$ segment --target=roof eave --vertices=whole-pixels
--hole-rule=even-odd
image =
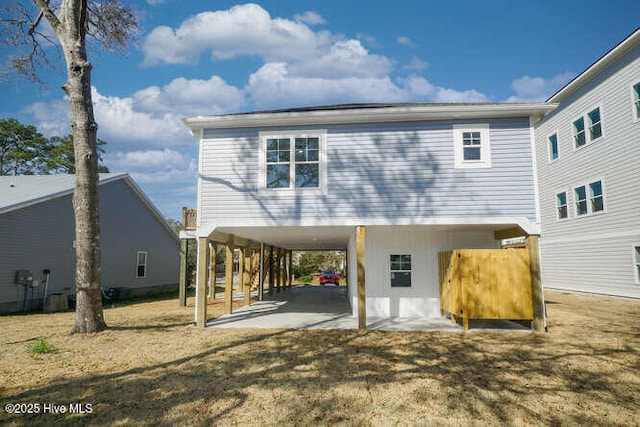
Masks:
[[[340,124],[378,122],[394,122],[445,119],[472,119],[506,117],[517,117],[545,115],[558,106],[552,103],[502,103],[500,104],[453,104],[449,105],[388,107],[375,109],[370,108],[343,110],[338,109],[332,110],[254,113],[211,116],[201,116],[182,119],[183,123],[191,130],[192,134],[203,128],[212,128],[217,129],[268,126],[284,126],[307,125]]]

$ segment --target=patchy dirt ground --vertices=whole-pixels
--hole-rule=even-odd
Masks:
[[[176,300],[139,303],[104,310],[110,330],[90,336],[68,335],[74,313],[0,317],[0,424],[31,425],[62,423],[69,425],[167,425],[171,424],[270,425],[346,424],[351,425],[430,424],[443,425],[639,425],[640,419],[640,301],[553,292],[547,292],[549,334],[469,332],[459,333],[358,331],[197,329],[192,326],[193,307],[180,308]],[[6,403],[39,404],[39,415],[7,414]],[[58,350],[52,354],[32,355],[26,349],[42,337]],[[91,404],[90,414],[69,414],[69,403]],[[213,317],[223,308],[218,304],[208,309]],[[66,414],[52,414],[61,406],[66,408]]]

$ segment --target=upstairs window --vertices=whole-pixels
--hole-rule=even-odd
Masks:
[[[632,89],[633,95],[633,103],[634,117],[635,121],[640,120],[640,82],[633,85]]]
[[[557,211],[558,219],[566,219],[568,216],[567,195],[566,192],[561,192],[556,195]]]
[[[575,147],[578,148],[584,146],[586,143],[586,136],[584,122],[584,118],[581,117],[577,120],[573,122],[573,136],[575,143]]]
[[[326,179],[324,155],[326,143],[326,136],[324,131],[301,132],[296,131],[284,134],[274,134],[260,133],[260,139],[262,148],[260,158],[261,168],[259,185],[261,189],[274,190],[307,190],[312,189],[321,190],[324,186]]]
[[[557,133],[554,133],[554,134],[548,137],[549,151],[549,157],[551,161],[555,160],[559,157],[558,142],[558,138]]]
[[[476,124],[474,125],[454,125],[453,129],[454,133],[454,146],[455,168],[487,168],[491,167],[491,159],[489,133],[489,124]]]
[[[390,254],[390,281],[391,287],[411,287],[411,277],[412,271],[411,254]]]
[[[575,148],[580,148],[590,143],[595,141],[603,136],[603,128],[600,107],[597,107],[581,117],[575,120],[572,125],[572,130]]]

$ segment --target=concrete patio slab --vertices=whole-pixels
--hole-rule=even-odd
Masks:
[[[255,302],[250,307],[242,307],[230,315],[221,316],[208,322],[207,326],[217,328],[261,328],[294,329],[357,329],[357,318],[352,315],[347,299],[347,290],[345,286],[319,286],[301,285],[277,292],[271,296],[264,295],[264,300]],[[373,330],[404,331],[429,331],[462,332],[463,328],[458,324],[453,324],[449,319],[412,317],[413,318],[367,318],[367,328]],[[471,330],[493,331],[502,330],[517,330],[530,331],[530,329],[512,322],[502,321],[473,321]],[[234,295],[234,299],[241,298]]]

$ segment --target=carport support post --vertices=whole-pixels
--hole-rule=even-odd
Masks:
[[[262,242],[260,243],[259,264],[259,269],[258,300],[263,302],[264,284],[264,269],[265,271],[264,264],[264,243]]]
[[[281,288],[282,281],[281,270],[281,261],[282,249],[278,248],[276,252],[275,276],[276,278],[276,288],[277,292],[280,292]]]
[[[179,303],[181,307],[186,307],[186,299],[187,273],[188,244],[188,239],[181,239],[180,273],[179,284]]]
[[[210,263],[209,261],[209,283],[210,281],[208,296],[209,301],[214,301],[216,294],[215,284],[216,280],[216,263],[217,245],[214,241],[209,244]]]
[[[196,326],[203,328],[206,326],[207,316],[207,278],[209,258],[208,251],[209,246],[207,237],[198,238],[197,263],[196,296]]]
[[[358,307],[358,329],[367,329],[366,322],[366,297],[365,274],[365,226],[356,226],[356,246],[357,268],[357,285]]]
[[[273,295],[274,279],[274,249],[273,245],[270,245],[268,261],[268,266],[269,286],[268,295]]]
[[[233,268],[234,248],[235,238],[233,234],[229,234],[226,245],[225,272],[225,314],[232,314],[232,302],[233,294],[232,296],[233,286]]]
[[[244,259],[240,259],[240,263],[244,262],[243,286],[244,300],[244,305],[246,306],[250,305],[251,301],[251,290],[252,256],[252,243],[253,242],[249,241],[243,251]]]
[[[292,271],[293,264],[292,255],[292,251],[288,251],[288,287],[292,287],[293,269]]]
[[[535,235],[527,235],[525,244],[529,255],[529,260],[531,280],[531,289],[533,312],[532,330],[535,332],[544,332],[544,297],[542,287],[540,269],[539,246],[539,236]]]

